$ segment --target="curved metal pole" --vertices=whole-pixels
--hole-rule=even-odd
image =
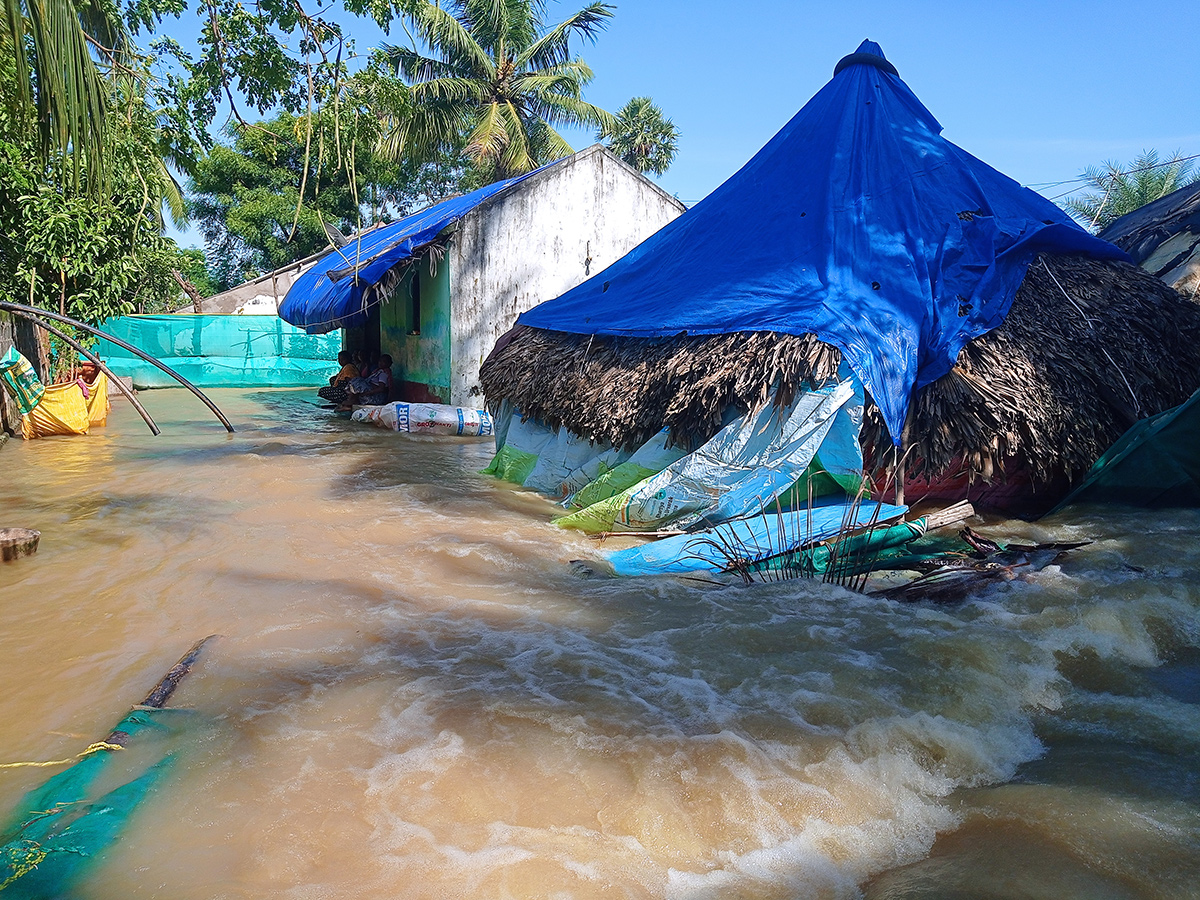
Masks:
[[[182,376],[142,350],[126,342],[79,321],[57,313],[8,301],[0,300],[0,310],[30,314],[66,323],[89,332],[129,351],[160,369],[189,390],[203,402],[218,418],[230,433],[235,431],[229,421],[209,398]]]
[[[45,330],[58,337],[95,365],[109,378],[134,406],[156,437],[161,431],[152,418],[132,393],[106,365],[102,362],[98,356],[85,348],[62,331],[44,321],[39,320],[33,316],[21,313],[13,313],[23,316]]]

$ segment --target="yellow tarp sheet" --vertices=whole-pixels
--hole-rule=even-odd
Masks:
[[[44,396],[35,408],[23,417],[23,434],[26,439],[65,434],[87,434],[91,423],[87,402],[79,385],[74,382],[64,384],[50,385],[46,387]],[[101,403],[101,409],[106,401],[106,397]]]
[[[90,390],[90,396],[86,402],[89,417],[90,425],[102,427],[106,425],[107,416],[111,406],[108,395],[108,380],[104,372],[99,372]]]

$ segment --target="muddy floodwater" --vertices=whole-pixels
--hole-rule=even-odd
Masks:
[[[109,425],[87,437],[10,442],[0,449],[0,524],[41,530],[37,556],[0,566],[0,763],[67,759],[103,737],[198,637],[219,634],[170,703],[182,709],[177,761],[72,898],[220,898],[581,898],[1200,898],[1200,514],[1081,511],[1042,523],[988,523],[989,536],[1096,541],[1033,578],[990,587],[954,606],[904,605],[804,581],[742,588],[679,579],[585,579],[569,564],[602,549],[594,540],[550,526],[551,503],[478,474],[491,456],[487,443],[415,440],[329,417],[296,391],[213,391],[238,431],[230,436],[190,394],[171,390],[140,395],[165,432],[153,438],[126,403],[116,400]],[[0,817],[58,768],[0,768]]]

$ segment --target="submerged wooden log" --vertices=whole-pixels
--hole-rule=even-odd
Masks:
[[[31,529],[19,528],[0,528],[0,560],[7,562],[15,560],[21,557],[31,555],[36,552],[40,538],[40,532]]]
[[[181,680],[188,674],[207,643],[218,635],[209,635],[195,643],[188,651],[167,673],[139,705],[143,707],[162,708],[169,699]]]

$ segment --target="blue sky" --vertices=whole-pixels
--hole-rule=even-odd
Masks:
[[[1193,45],[1200,21],[1200,6],[1194,3],[1026,2],[785,2],[781,0],[616,0],[616,16],[594,45],[579,46],[597,76],[585,96],[613,111],[634,95],[650,95],[682,131],[678,159],[658,182],[685,201],[699,200],[736,171],[830,79],[835,63],[867,37],[879,43],[907,83],[943,125],[946,138],[1026,185],[1074,179],[1085,166],[1109,159],[1127,161],[1145,149],[1200,154],[1200,51]],[[374,24],[363,23],[351,30],[361,53],[382,38]],[[583,3],[550,1],[550,15],[557,22]],[[567,134],[577,148],[592,142],[590,133]],[[1072,188],[1068,186],[1041,189],[1050,197]],[[404,33],[394,29],[391,40],[401,43]]]
[[[867,37],[879,43],[906,82],[944,126],[944,136],[1022,183],[1056,182],[1076,177],[1084,166],[1111,158],[1125,161],[1145,149],[1200,153],[1200,50],[1188,46],[1200,25],[1200,6],[1193,3],[1088,3],[868,2],[802,3],[767,0],[720,3],[707,0],[624,0],[608,31],[584,55],[598,74],[588,98],[612,110],[637,93],[650,93],[683,132],[679,160],[660,183],[687,201],[704,196],[745,162],[831,77],[834,64]]]

